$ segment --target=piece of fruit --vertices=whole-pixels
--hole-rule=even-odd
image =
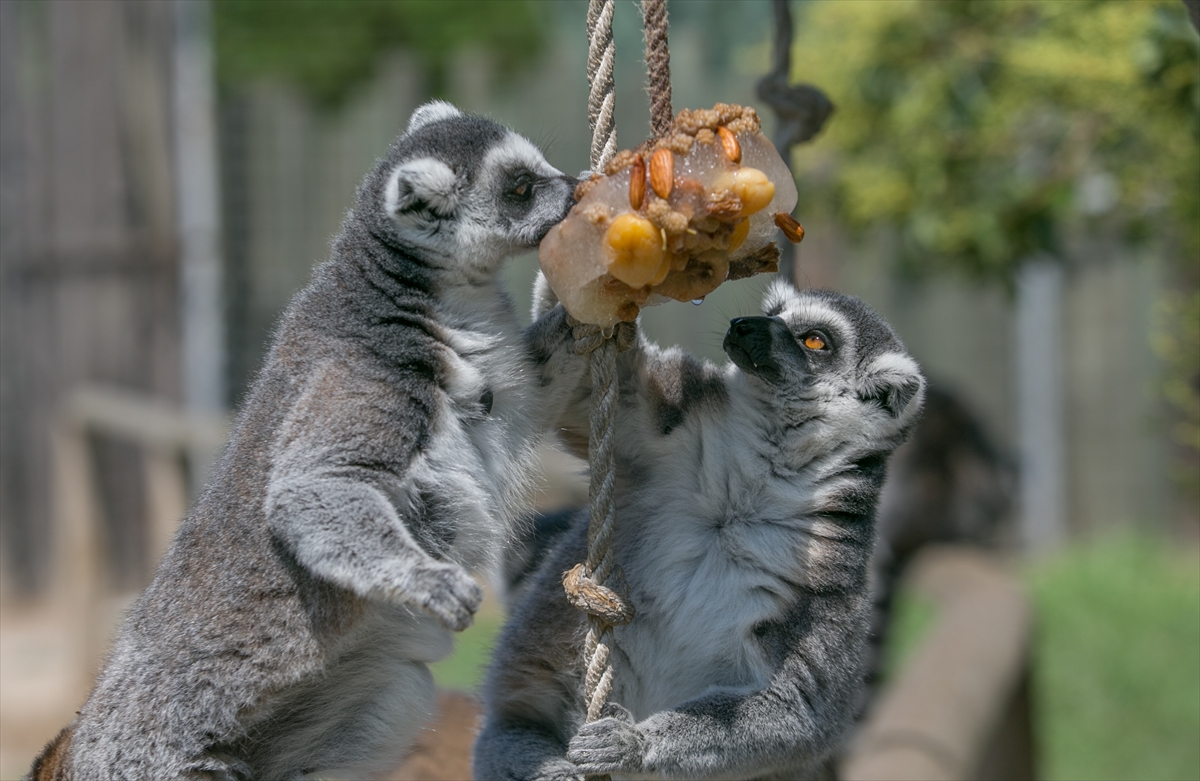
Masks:
[[[651,283],[658,275],[666,259],[661,231],[648,220],[633,213],[625,213],[616,217],[605,233],[607,270],[613,277],[630,286],[637,288]]]
[[[744,219],[735,225],[729,240],[728,252],[733,252],[739,248],[745,240],[749,232],[749,220]]]
[[[761,170],[754,168],[744,167],[734,172],[731,189],[742,203],[741,216],[749,216],[761,210],[771,202],[775,192],[775,186]]]

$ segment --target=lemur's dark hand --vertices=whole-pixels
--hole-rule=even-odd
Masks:
[[[470,626],[483,596],[482,590],[476,581],[462,568],[454,564],[435,563],[417,568],[409,575],[406,583],[408,600],[438,619],[450,631],[460,631]]]
[[[567,757],[583,774],[628,773],[639,772],[642,768],[646,745],[646,737],[636,725],[631,714],[619,705],[611,704],[605,708],[611,715],[582,726],[568,744]]]

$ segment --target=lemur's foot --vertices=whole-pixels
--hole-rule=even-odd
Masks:
[[[422,566],[412,574],[410,599],[415,605],[436,618],[450,631],[460,631],[470,626],[483,597],[481,586],[462,568],[453,564],[436,563]]]

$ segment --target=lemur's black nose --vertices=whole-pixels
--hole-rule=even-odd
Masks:
[[[732,319],[730,325],[730,333],[737,338],[745,339],[757,334],[765,335],[769,330],[772,320],[771,318],[756,316],[748,316]]]
[[[756,316],[733,318],[722,345],[724,350],[734,363],[744,371],[766,377],[777,375],[779,366],[772,354],[772,326],[776,318]]]

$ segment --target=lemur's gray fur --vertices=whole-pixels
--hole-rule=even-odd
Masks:
[[[561,574],[585,558],[587,514],[579,518],[524,588],[499,641],[485,689],[485,725],[474,750],[476,779],[578,779],[584,774],[612,773],[614,778],[715,779],[796,779],[818,776],[854,721],[862,679],[870,610],[867,572],[874,536],[874,513],[889,453],[903,441],[923,405],[924,379],[892,329],[860,300],[831,292],[799,292],[779,282],[765,296],[764,316],[733,319],[723,347],[733,362],[723,369],[643,341],[619,358],[620,402],[616,420],[617,514],[613,551],[637,613],[632,623],[615,629],[614,685],[608,717],[584,726],[581,687],[585,617],[564,599]],[[572,359],[569,332],[552,330],[557,308],[543,319],[537,349],[548,372],[565,371]],[[575,446],[586,439],[588,395],[585,383],[561,421]],[[806,335],[820,335],[826,349],[805,347]]]
[[[130,613],[88,701],[31,772],[31,776],[88,779],[292,779],[323,770],[360,778],[394,767],[433,709],[433,684],[427,665],[450,652],[452,632],[468,627],[483,593],[468,571],[496,564],[514,519],[528,510],[536,441],[583,374],[562,373],[562,390],[544,386],[497,273],[504,258],[536,245],[573,205],[574,180],[551,167],[532,143],[498,124],[436,101],[416,110],[406,131],[365,179],[331,254],[285,312],[263,367],[244,403],[230,445],[151,583]]]

